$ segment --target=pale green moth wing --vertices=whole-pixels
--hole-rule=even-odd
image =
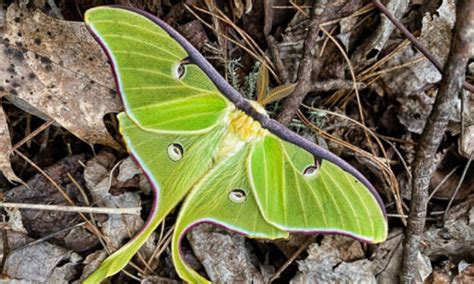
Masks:
[[[172,251],[175,268],[181,278],[190,283],[204,283],[209,282],[185,264],[180,255],[180,242],[186,231],[190,230],[195,224],[205,222],[217,224],[231,230],[253,238],[277,239],[287,237],[288,233],[268,224],[263,218],[254,199],[246,169],[244,165],[249,157],[250,147],[246,145],[240,152],[229,158],[224,159],[217,163],[195,186],[185,200],[177,220],[172,242]]]
[[[379,201],[360,181],[334,164],[326,160],[321,161],[320,165],[314,163],[314,159],[312,155],[304,150],[273,135],[267,135],[263,142],[256,145],[247,166],[251,175],[252,189],[261,212],[267,222],[281,229],[293,232],[334,233],[347,235],[367,242],[376,243],[384,241],[387,236],[387,224],[384,212]]]
[[[127,113],[131,119],[143,129],[162,133],[171,132],[196,132],[203,131],[215,125],[228,103],[205,73],[197,66],[192,64],[188,65],[184,61],[188,56],[187,52],[165,31],[146,17],[128,10],[110,7],[97,7],[87,11],[85,15],[85,21],[89,28],[102,46],[111,61],[119,90]]]
[[[206,282],[183,262],[179,254],[179,242],[186,231],[198,222],[213,222],[251,237],[270,238],[286,237],[289,231],[337,233],[349,235],[366,241],[379,242],[386,238],[387,226],[382,205],[369,182],[352,167],[330,152],[305,140],[269,118],[260,110],[257,114],[250,103],[244,100],[186,40],[161,21],[142,11],[108,7],[90,9],[85,16],[86,23],[111,60],[118,87],[125,106],[125,113],[119,114],[120,130],[130,151],[149,178],[156,192],[153,209],[143,230],[130,242],[107,258],[85,282],[97,283],[121,270],[133,256],[164,217],[188,194],[177,221],[173,242],[173,259],[179,275],[190,282]],[[244,127],[250,118],[244,116],[231,124],[229,117],[237,113],[230,101],[247,114],[252,113],[272,134],[262,130],[261,140],[248,139],[259,124],[253,122]],[[298,147],[282,140],[275,135],[297,144],[317,156],[324,159],[315,171],[311,166],[314,162],[312,155]],[[193,59],[195,64],[188,65],[188,56]],[[216,85],[225,94],[229,101],[217,90]]]
[[[210,170],[215,147],[223,136],[223,125],[218,125],[205,134],[183,135],[159,134],[143,130],[131,121],[125,113],[118,114],[120,125],[120,131],[124,138],[129,151],[148,177],[155,190],[154,200],[154,207],[150,213],[151,218],[147,222],[141,232],[125,245],[108,257],[92,275],[87,279],[85,283],[98,283],[105,278],[118,272],[126,266],[129,261],[164,218],[184,197],[198,180]]]

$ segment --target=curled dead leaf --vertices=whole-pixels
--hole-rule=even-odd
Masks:
[[[474,125],[472,125],[465,128],[463,133],[460,136],[458,145],[459,147],[459,153],[463,156],[467,158],[473,158],[474,154]]]
[[[52,118],[59,124],[84,141],[92,144],[96,143],[111,146],[117,148],[118,144],[111,136],[104,125],[103,118],[105,114],[120,111],[122,107],[119,98],[115,95],[113,78],[105,57],[99,47],[90,35],[82,23],[62,21],[51,18],[38,11],[32,11],[20,8],[15,4],[11,4],[8,9],[6,15],[6,22],[0,46],[0,61],[3,63],[0,70],[0,92],[7,94],[7,98],[17,106],[42,118]]]
[[[262,102],[267,94],[267,91],[269,83],[269,72],[267,67],[263,64],[261,64],[257,75],[256,90],[256,96],[257,100],[260,104],[265,105]]]
[[[18,182],[22,183],[21,179],[16,176],[11,167],[10,160],[10,156],[13,152],[12,149],[9,130],[8,127],[6,117],[3,110],[0,105],[0,170],[4,175],[10,182]],[[0,96],[1,99],[1,93]]]
[[[282,99],[286,97],[291,94],[296,87],[297,83],[291,83],[283,85],[274,88],[264,97],[262,101],[262,105],[265,105]]]
[[[68,283],[73,281],[79,270],[81,257],[77,253],[47,242],[41,242],[31,245],[26,245],[34,240],[24,234],[8,230],[1,230],[2,240],[7,242],[10,248],[8,253],[2,245],[0,251],[5,258],[3,269],[3,275],[8,275],[9,279],[9,283]]]

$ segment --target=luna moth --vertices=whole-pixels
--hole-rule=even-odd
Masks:
[[[195,225],[205,222],[212,223],[252,238],[273,239],[284,238],[293,232],[342,234],[367,242],[376,243],[384,241],[387,235],[387,222],[383,204],[375,189],[366,178],[346,162],[327,150],[301,137],[269,117],[264,107],[255,102],[243,98],[186,39],[164,22],[151,14],[137,9],[118,6],[92,8],[85,13],[85,24],[109,58],[125,111],[118,114],[119,128],[129,152],[145,173],[154,189],[154,202],[148,219],[142,230],[129,242],[109,256],[85,282],[96,283],[122,270],[168,213],[182,202],[172,239],[172,257],[177,272],[183,280],[193,283],[209,282],[185,263],[180,254],[180,244],[183,237]]]

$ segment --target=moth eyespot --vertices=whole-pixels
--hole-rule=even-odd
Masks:
[[[233,189],[233,190],[229,192],[229,198],[231,202],[239,204],[245,202],[247,198],[246,192],[244,190],[240,189]]]
[[[172,70],[174,78],[181,80],[184,76],[186,71],[184,64],[185,63],[179,62],[173,66],[173,70]]]
[[[173,143],[169,145],[167,151],[168,156],[171,160],[176,162],[181,160],[183,157],[184,151],[183,147],[179,144],[175,143]]]
[[[318,169],[318,161],[315,165],[311,165],[305,168],[303,172],[303,174],[305,177],[309,177],[313,176],[317,173]]]

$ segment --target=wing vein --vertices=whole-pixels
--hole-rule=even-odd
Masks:
[[[137,42],[153,47],[164,52],[177,59],[178,60],[180,60],[180,58],[174,54],[158,45],[152,44],[146,41],[140,40],[136,38],[130,36],[115,34],[103,34],[100,36],[106,38],[104,37],[120,38],[126,40]]]
[[[317,203],[322,214],[323,220],[326,228],[329,224],[328,223],[327,217],[324,213],[323,207],[323,203],[322,202],[316,193],[312,190],[313,188],[309,182],[309,181],[302,177],[306,184],[311,190],[310,191]],[[287,151],[283,147],[284,154],[289,163],[292,167],[295,172],[299,171],[297,169],[297,168],[292,162]]]
[[[169,60],[159,57],[148,54],[135,51],[123,50],[114,50],[113,53],[116,54],[130,54],[139,56],[144,57],[155,59],[159,61],[176,64],[174,63],[180,62],[178,61]]]
[[[362,233],[362,229],[358,218],[357,217],[357,213],[352,203],[349,198],[348,198],[346,193],[342,187],[340,185],[335,179],[329,171],[328,174],[327,174],[336,186],[336,187],[344,198],[348,204],[348,205],[350,208],[356,221],[357,226],[360,233]]]
[[[306,211],[302,197],[301,190],[301,186],[300,182],[298,178],[298,173],[295,171],[293,171],[293,173],[296,183],[296,187],[298,195],[299,202],[301,206],[303,219],[304,221],[305,227],[308,227],[308,222],[306,214]]]
[[[94,24],[101,23],[110,23],[116,25],[128,26],[129,27],[134,28],[152,33],[166,38],[169,39],[170,36],[165,33],[160,31],[161,30],[156,31],[151,29],[149,29],[136,25],[130,24],[130,23],[112,20],[96,20],[95,19]]]
[[[178,103],[185,102],[190,99],[193,98],[197,98],[212,97],[213,93],[200,93],[194,95],[183,97],[173,99],[155,103],[142,106],[134,108],[132,108],[134,112],[135,111],[143,109],[157,108],[175,104]],[[192,108],[196,106],[189,105],[185,105],[181,108],[183,109],[192,107]]]
[[[334,205],[334,207],[336,210],[338,214],[336,215],[339,217],[341,224],[341,228],[344,230],[346,230],[344,219],[343,220],[342,215],[339,207],[336,201],[329,190],[328,186],[324,178],[321,178],[321,182],[324,184],[323,188],[325,188],[328,196]]]
[[[208,90],[194,87],[187,84],[182,81],[172,77],[172,76],[165,73],[155,71],[147,69],[142,68],[124,67],[123,67],[119,69],[122,71],[137,71],[146,73],[155,74],[161,76],[166,77],[173,80],[179,84],[180,84],[187,87],[187,88],[191,89],[205,93],[212,93]]]

